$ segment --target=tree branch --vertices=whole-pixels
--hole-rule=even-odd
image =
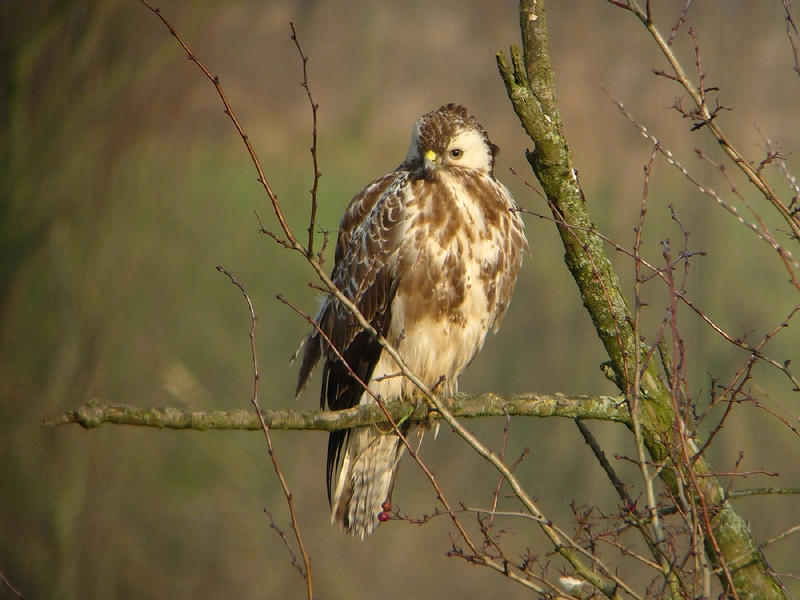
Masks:
[[[239,122],[235,117],[219,82],[191,52],[183,41],[160,13],[144,0],[140,0],[158,15],[189,56],[213,83],[225,107],[225,111],[236,127],[246,146],[259,175],[259,180],[268,194],[275,214],[285,235],[285,240],[269,234],[286,247],[302,253],[332,296],[351,313],[360,327],[373,337],[398,366],[399,370],[421,393],[440,417],[472,448],[502,474],[518,498],[532,515],[542,518],[543,514],[512,472],[486,445],[482,443],[455,418],[442,400],[432,392],[419,377],[410,370],[394,345],[387,341],[364,317],[352,301],[337,288],[322,266],[320,253],[319,258],[304,248],[288,226],[276,197],[268,183],[255,152]],[[558,553],[568,561],[579,575],[609,598],[617,599],[622,589],[636,599],[636,594],[624,583],[602,568],[601,563],[595,560],[592,567],[587,566],[581,558],[582,553],[577,551],[563,534],[543,520],[539,525]],[[526,583],[527,579],[518,577],[509,570],[508,562],[498,562],[483,555],[480,562],[522,583]],[[440,499],[447,506],[431,472],[415,457],[436,489]],[[457,528],[471,549],[476,550],[460,523],[454,519]],[[401,432],[393,425],[394,430],[402,438]],[[382,402],[377,403],[385,409]]]
[[[258,416],[252,411],[243,410],[225,411],[197,411],[175,407],[139,407],[115,404],[99,400],[91,400],[85,405],[44,422],[45,426],[76,423],[87,429],[98,427],[105,423],[167,429],[187,429],[203,431],[210,429],[260,431],[262,426]],[[607,396],[595,397],[533,394],[503,395],[485,393],[476,395],[459,394],[444,401],[454,416],[469,418],[510,415],[517,416],[581,418],[629,423],[629,415],[623,398]],[[370,404],[339,411],[319,411],[289,410],[277,411],[261,410],[269,429],[332,431],[377,423],[386,422],[386,416],[378,405]],[[387,409],[395,421],[408,417],[421,422],[437,413],[426,405],[417,406],[409,402],[386,403]]]
[[[707,529],[706,550],[726,590],[737,597],[786,598],[779,579],[771,575],[763,554],[753,539],[745,522],[730,506],[718,481],[709,475],[712,471],[704,458],[690,450],[698,445],[687,435],[685,425],[679,418],[670,389],[660,377],[652,360],[634,377],[637,338],[633,330],[631,315],[617,276],[605,252],[603,244],[588,213],[586,201],[573,165],[571,149],[563,135],[561,117],[556,102],[555,77],[547,50],[547,35],[544,0],[520,0],[520,16],[523,50],[511,47],[512,66],[501,52],[497,56],[498,67],[514,109],[535,146],[527,158],[547,198],[565,248],[565,261],[577,284],[584,304],[612,362],[616,382],[621,392],[633,398],[635,380],[641,397],[636,407],[636,417],[641,420],[644,442],[654,462],[660,464],[672,463],[674,467],[661,469],[660,475],[674,496],[681,497],[684,492],[683,479],[695,490],[702,513],[700,518]],[[770,192],[757,177],[755,184],[769,198]],[[717,132],[716,126],[706,114],[706,122]]]
[[[674,74],[667,77],[681,84],[697,107],[696,119],[710,131],[721,148],[786,221],[792,230],[792,236],[796,241],[800,241],[800,215],[792,211],[777,195],[772,189],[762,173],[733,146],[715,119],[716,111],[709,110],[706,94],[707,89],[703,84],[704,74],[699,65],[699,53],[695,39],[699,84],[695,85],[689,78],[669,43],[663,37],[653,21],[648,7],[646,11],[640,8],[634,0],[630,0],[624,8],[632,12],[646,28],[669,63]],[[688,33],[693,34],[691,28]]]

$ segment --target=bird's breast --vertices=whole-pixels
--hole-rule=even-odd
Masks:
[[[497,298],[495,281],[506,263],[507,237],[503,230],[509,220],[490,215],[493,206],[508,213],[508,207],[500,190],[490,178],[468,185],[455,178],[439,177],[435,186],[426,181],[414,183],[415,201],[409,209],[408,227],[397,255],[394,277],[398,289],[392,303],[392,323],[387,340],[395,345],[408,365],[427,385],[447,394],[457,392],[457,379],[482,346],[485,336],[495,319]],[[408,394],[413,388],[404,378],[388,377],[377,385],[384,398]],[[378,378],[396,373],[398,368],[390,358],[384,356],[373,374]]]

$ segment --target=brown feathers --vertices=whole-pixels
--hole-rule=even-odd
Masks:
[[[483,129],[464,107],[450,104],[421,117],[416,123],[407,157],[397,170],[371,183],[353,198],[342,219],[331,280],[355,304],[369,323],[396,347],[406,364],[429,386],[444,394],[456,393],[460,375],[479,350],[489,329],[498,325],[508,305],[526,246],[521,220],[508,190],[492,176],[497,150]],[[359,327],[354,317],[331,294],[317,317],[318,326],[347,362],[342,361],[315,328],[305,340],[297,390],[302,392],[318,360],[324,356],[320,404],[334,411],[374,401],[374,395],[387,400],[418,398],[417,392],[377,341]],[[369,535],[378,523],[382,503],[388,500],[403,447],[393,433],[382,432],[373,426],[332,433],[329,443],[327,477],[333,520],[351,534]],[[366,393],[359,379],[370,388]]]

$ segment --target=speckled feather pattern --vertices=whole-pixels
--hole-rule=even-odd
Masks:
[[[460,375],[481,348],[488,330],[497,328],[508,306],[527,243],[518,211],[508,190],[492,175],[497,150],[476,120],[461,106],[448,105],[421,117],[415,125],[408,154],[400,168],[365,187],[351,202],[342,218],[332,279],[345,296],[356,304],[366,319],[396,348],[410,369],[439,394],[456,393]],[[396,435],[373,426],[331,433],[327,474],[333,521],[352,535],[368,536],[376,528],[383,503],[389,500],[403,447]],[[317,324],[372,393],[388,401],[401,398],[414,400],[420,397],[414,385],[399,373],[399,367],[332,295],[320,310]],[[318,360],[324,357],[321,405],[335,411],[374,401],[315,329],[306,337],[297,393],[305,387]]]

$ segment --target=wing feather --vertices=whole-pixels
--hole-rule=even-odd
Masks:
[[[352,201],[342,220],[332,278],[334,283],[358,308],[367,321],[383,336],[388,332],[391,321],[391,304],[396,291],[393,274],[393,258],[402,240],[407,218],[403,208],[405,195],[408,191],[408,173],[396,172],[371,184]],[[375,339],[361,328],[351,312],[331,295],[323,307],[318,318],[319,327],[342,356],[344,361],[324,342],[316,329],[308,336],[298,384],[298,393],[305,385],[317,361],[325,353],[320,400],[321,409],[340,410],[358,405],[364,392],[361,381],[368,384],[383,350]],[[329,501],[332,497],[332,486],[340,469],[351,430],[331,432],[328,445],[327,468],[327,484]]]
[[[404,197],[408,190],[408,172],[396,171],[377,180],[362,190],[351,202],[343,217],[336,249],[332,281],[358,308],[370,324],[383,334],[388,330],[391,318],[390,305],[396,289],[393,279],[392,258],[402,240],[407,219],[403,207]],[[363,331],[350,311],[331,295],[326,301],[317,319],[318,325],[360,380],[367,382],[380,355],[380,347]],[[333,410],[352,407],[358,403],[362,388],[315,328],[303,342],[304,355],[298,378],[297,395],[305,387],[318,361],[324,354],[326,358],[320,403],[322,408],[328,407]]]

